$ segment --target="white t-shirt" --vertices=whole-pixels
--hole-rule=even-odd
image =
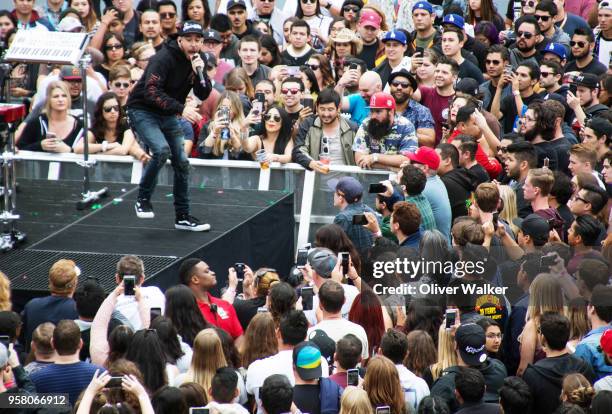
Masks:
[[[263,414],[263,408],[259,394],[259,390],[263,385],[265,379],[274,374],[280,374],[286,376],[293,387],[295,384],[295,379],[293,369],[293,350],[285,350],[267,358],[256,360],[250,364],[247,371],[246,387],[247,393],[255,396],[257,402],[258,414]],[[329,377],[329,369],[326,359],[321,357],[322,377]]]
[[[412,373],[408,368],[401,364],[396,364],[396,366],[403,391],[405,395],[405,401],[407,406],[412,407],[411,411],[416,412],[418,405],[422,399],[430,394],[429,388],[426,381]]]
[[[144,328],[140,317],[136,300],[134,296],[126,296],[122,294],[117,299],[114,312],[112,317],[122,320],[122,322],[131,326],[134,330],[138,330]],[[161,314],[163,315],[165,311],[165,296],[157,286],[147,286],[145,287],[141,287],[141,294],[145,302],[149,309],[156,308],[161,308]]]
[[[362,358],[367,359],[369,355],[369,351],[367,334],[362,326],[354,323],[345,319],[331,319],[329,320],[324,320],[309,329],[308,335],[315,330],[322,330],[333,340],[337,343],[341,339],[348,334],[353,334],[362,342]]]
[[[346,284],[341,284],[344,290],[345,302],[341,310],[342,317],[345,319],[348,319],[348,315],[353,303],[354,299],[360,292],[355,286]],[[317,294],[313,298],[313,310],[304,311],[310,325],[313,326],[318,323],[316,316],[316,311],[319,307],[319,299]]]

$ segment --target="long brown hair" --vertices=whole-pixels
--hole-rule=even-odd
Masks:
[[[317,60],[319,63],[322,77],[323,87],[333,86],[335,83],[334,77],[332,73],[330,64],[329,60],[326,55],[320,54],[313,54],[310,58]]]
[[[433,340],[429,334],[422,330],[414,330],[407,335],[408,347],[408,351],[403,362],[404,365],[417,376],[421,377],[426,369],[437,361],[437,354],[435,345]]]
[[[258,313],[249,323],[245,333],[242,354],[242,366],[246,368],[255,360],[265,358],[274,355],[278,352],[278,345],[275,332],[275,324],[272,316],[268,313]]]
[[[494,22],[494,20],[497,15],[497,10],[493,4],[492,0],[481,0],[480,13],[480,21],[485,21]],[[468,20],[470,24],[475,25],[477,21],[475,12],[468,6]]]
[[[404,394],[401,386],[398,372],[395,366],[391,360],[383,356],[378,355],[370,359],[364,380],[363,388],[367,393],[370,399],[373,409],[380,406],[390,406],[391,414],[406,414]]]

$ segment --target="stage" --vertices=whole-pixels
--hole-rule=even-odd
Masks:
[[[92,183],[91,188],[96,190],[104,186],[109,187],[109,196],[87,210],[79,211],[74,207],[82,188],[82,182],[20,179],[17,197],[17,211],[21,216],[16,228],[27,233],[28,239],[19,249],[6,253],[0,253],[0,269],[10,278],[15,306],[19,309],[30,297],[48,294],[48,272],[51,265],[61,258],[73,259],[82,270],[80,282],[89,277],[96,277],[108,292],[115,287],[114,277],[116,261],[125,254],[139,255],[145,263],[146,284],[158,285],[162,290],[179,282],[176,275],[180,262],[186,257],[199,257],[206,261],[217,274],[218,289],[226,285],[227,269],[236,262],[243,262],[255,269],[265,266],[277,269],[281,275],[287,274],[293,263],[294,227],[293,193],[274,191],[236,190],[222,190],[210,188],[190,188],[191,213],[201,220],[211,224],[211,232],[189,232],[174,229],[174,215],[172,187],[159,185],[152,200],[156,218],[146,220],[137,218],[134,209],[138,188],[134,184]]]

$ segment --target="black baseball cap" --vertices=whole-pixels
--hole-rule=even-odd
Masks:
[[[525,219],[517,218],[513,219],[513,223],[526,235],[530,236],[534,241],[544,242],[548,239],[550,230],[550,226],[547,220],[541,217],[540,215],[533,213],[524,218]]]
[[[485,362],[487,358],[486,347],[486,337],[484,329],[480,326],[474,323],[467,323],[459,326],[455,335],[455,340],[462,360],[468,365],[472,367],[478,366]]]
[[[201,24],[197,22],[192,20],[187,20],[189,21],[185,21],[179,32],[179,36],[184,36],[190,34],[197,34],[201,36],[203,36],[203,29]]]
[[[416,80],[412,74],[403,68],[402,70],[395,72],[391,73],[388,78],[388,82],[390,85],[392,81],[397,77],[402,77],[408,79],[413,90],[416,91],[418,85]]]
[[[218,31],[217,31],[213,29],[208,29],[203,32],[204,41],[215,41],[219,43],[223,42],[222,41],[221,37]]]
[[[229,1],[227,4],[227,9],[228,11],[233,8],[236,7],[241,7],[246,10],[247,9],[246,4],[244,0],[229,0]]]
[[[467,95],[474,96],[478,95],[479,91],[479,83],[475,79],[471,78],[464,78],[459,81],[455,87],[455,91],[467,94]]]
[[[329,364],[333,363],[333,359],[336,347],[335,341],[328,336],[326,332],[320,329],[315,329],[309,333],[307,339],[312,342],[313,342],[319,347],[321,354],[326,360]]]
[[[587,73],[583,72],[576,78],[575,82],[577,86],[582,86],[590,89],[594,89],[599,88],[599,77],[596,75],[591,73]]]

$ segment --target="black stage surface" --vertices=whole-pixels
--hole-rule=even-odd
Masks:
[[[175,230],[172,186],[158,186],[152,201],[156,217],[148,220],[138,219],[133,209],[138,190],[136,185],[115,183],[92,183],[91,189],[96,190],[104,186],[109,187],[110,196],[88,210],[77,211],[74,205],[82,188],[81,182],[19,179],[20,190],[17,197],[18,213],[22,215],[17,227],[28,234],[28,241],[17,250],[0,255],[0,269],[10,278],[13,295],[21,304],[30,297],[48,294],[48,271],[53,262],[62,258],[74,259],[82,270],[81,281],[88,277],[96,277],[108,292],[113,289],[115,264],[122,255],[133,254],[140,256],[145,263],[146,284],[154,284],[164,289],[177,283],[176,271],[182,259],[188,257],[202,257],[217,274],[218,288],[226,285],[227,269],[235,262],[245,262],[255,269],[263,265],[275,268],[282,274],[287,274],[293,262],[294,227],[293,194],[276,191],[230,190],[191,188],[191,213],[212,225],[210,232],[191,232]]]

